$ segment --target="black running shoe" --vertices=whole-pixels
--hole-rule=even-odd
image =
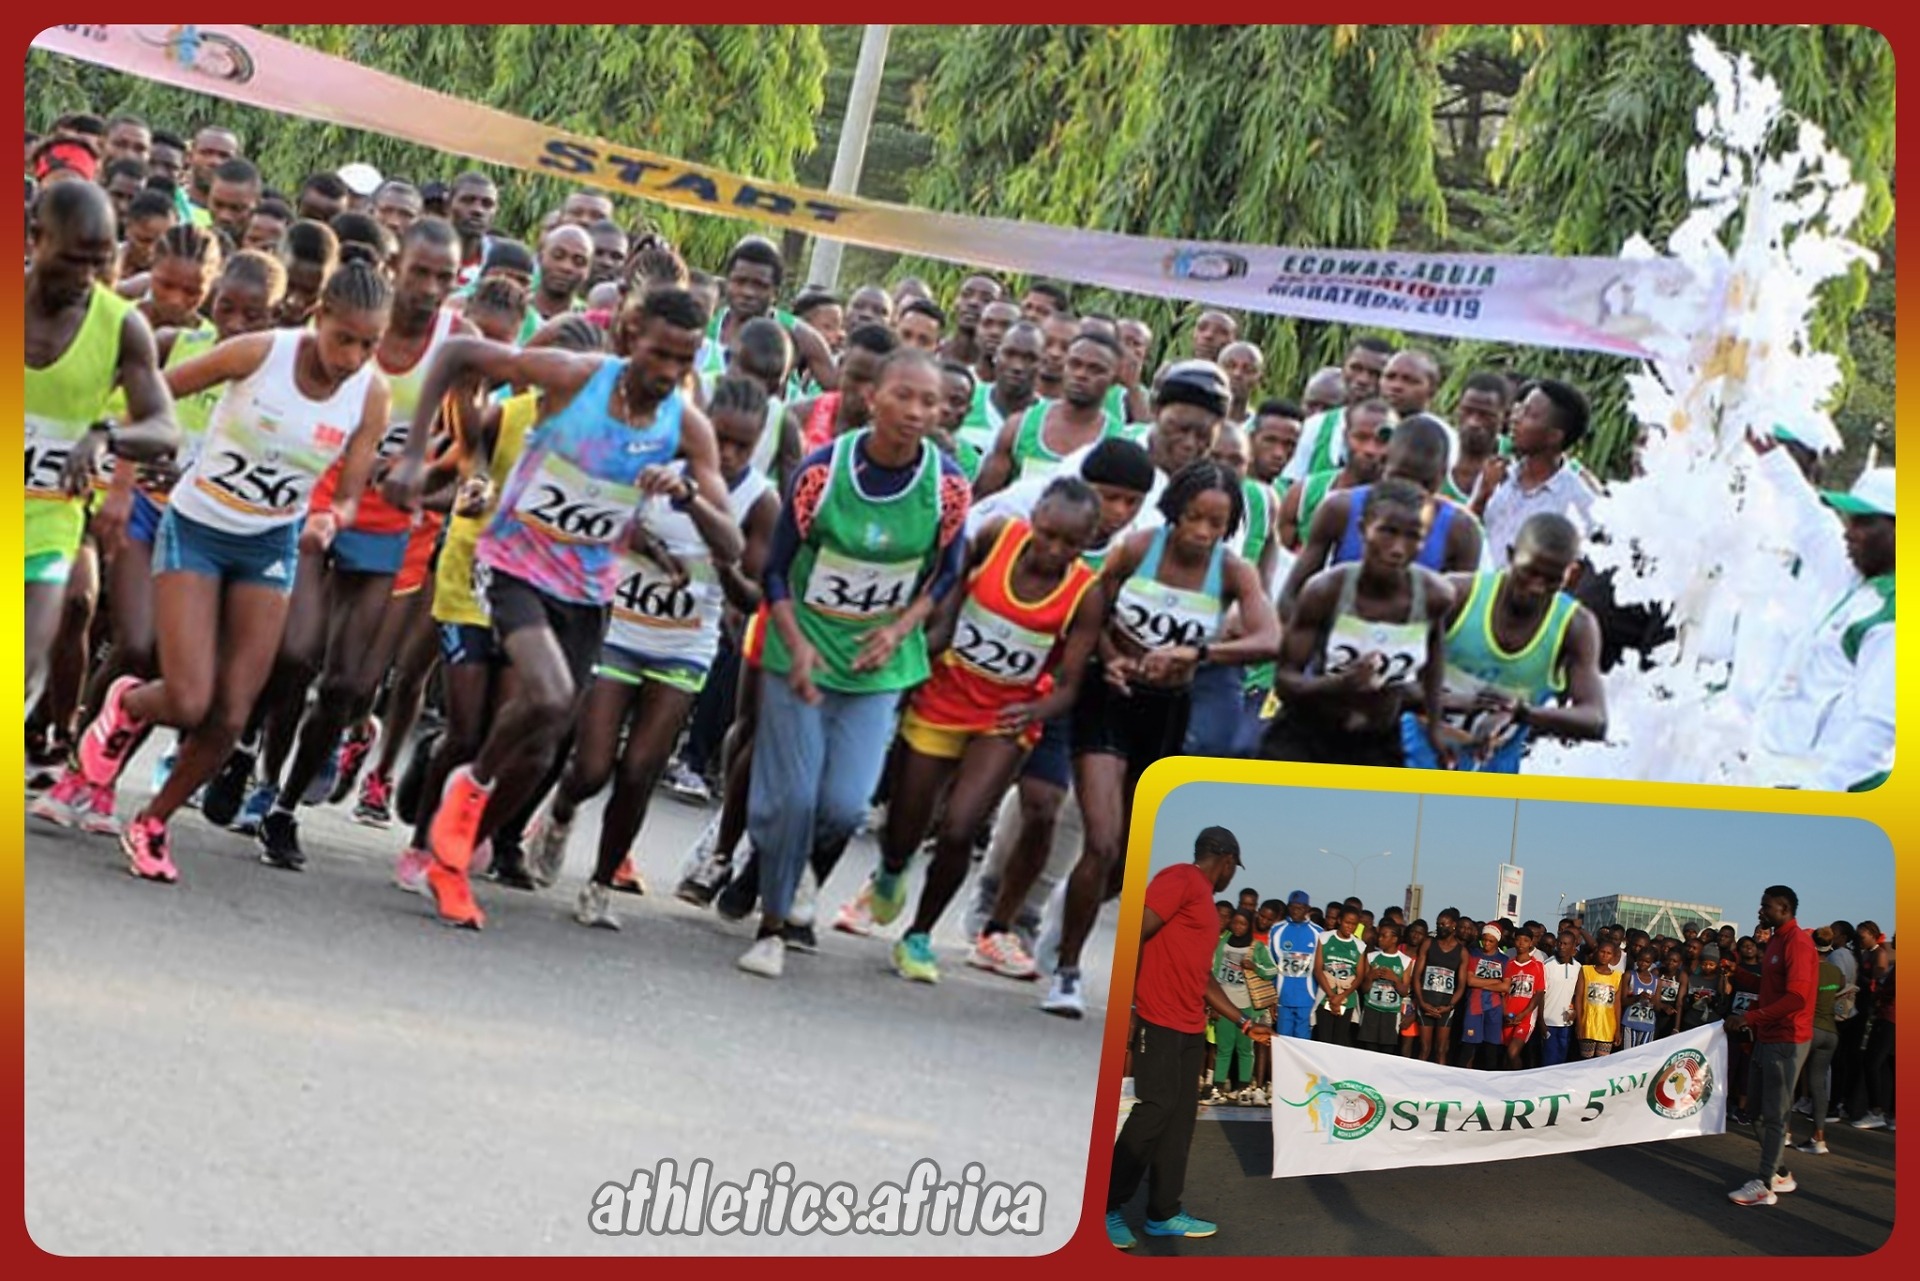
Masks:
[[[502,846],[496,843],[492,856],[491,877],[497,884],[520,890],[533,891],[539,888],[528,869],[524,852],[518,845]]]
[[[306,858],[299,846],[297,835],[297,822],[292,814],[280,811],[269,812],[262,822],[259,832],[259,838],[262,849],[261,860],[265,864],[296,872],[305,870]]]
[[[758,898],[758,879],[754,864],[750,864],[731,879],[720,891],[715,900],[716,911],[724,920],[737,921],[745,919],[753,910]]]
[[[814,927],[810,924],[802,925],[789,922],[782,927],[781,936],[783,943],[788,949],[811,953],[818,952],[818,942]]]
[[[216,827],[225,828],[232,824],[244,803],[256,760],[256,754],[252,747],[237,747],[205,788],[201,804],[202,815]]]

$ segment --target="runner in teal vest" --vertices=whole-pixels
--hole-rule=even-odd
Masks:
[[[940,366],[922,352],[900,349],[887,358],[872,395],[872,427],[843,435],[803,459],[782,511],[764,577],[770,615],[762,661],[761,703],[748,805],[748,828],[758,860],[763,913],[758,939],[738,963],[747,972],[771,978],[783,972],[786,928],[800,878],[815,851],[838,853],[864,817],[891,746],[899,695],[930,675],[924,620],[959,581],[964,562],[968,486],[958,467],[924,439],[939,410],[942,394]],[[823,882],[832,866],[813,868]]]
[[[1403,719],[1402,734],[1408,766],[1516,774],[1533,732],[1574,740],[1596,740],[1604,737],[1607,721],[1603,686],[1599,672],[1600,630],[1596,617],[1562,588],[1579,556],[1579,533],[1568,519],[1554,513],[1539,513],[1523,524],[1508,571],[1451,576],[1458,603],[1447,620],[1443,723],[1438,735],[1429,735],[1423,718],[1409,711]],[[1444,763],[1432,749],[1436,737],[1451,755]]]

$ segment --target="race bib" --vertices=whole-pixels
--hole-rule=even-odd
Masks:
[[[1493,690],[1527,703],[1524,693],[1481,680],[1449,664],[1445,670],[1444,684],[1448,695],[1468,700],[1474,699],[1482,690]],[[1469,739],[1481,732],[1483,724],[1498,714],[1487,710],[1469,707],[1444,709],[1442,721]],[[1490,745],[1496,747],[1510,740],[1520,727],[1509,724]]]
[[[1430,966],[1423,971],[1422,986],[1424,991],[1448,997],[1455,991],[1457,975],[1453,969]]]
[[[1143,649],[1148,651],[1199,644],[1212,634],[1218,620],[1218,604],[1203,595],[1154,584],[1144,584],[1130,581],[1121,592],[1115,607],[1115,618],[1121,630]]]
[[[1658,993],[1658,998],[1661,1002],[1671,1004],[1678,998],[1679,986],[1677,982],[1669,981],[1661,984]]]
[[[269,450],[253,457],[231,448],[212,448],[202,458],[196,472],[198,488],[219,503],[252,515],[267,518],[295,517],[315,481],[311,471],[286,465],[277,450]]]
[[[881,622],[905,610],[911,600],[914,587],[923,566],[920,559],[884,564],[858,561],[823,547],[811,567],[803,600],[808,607],[829,616],[858,621]]]
[[[1418,680],[1423,670],[1427,654],[1427,624],[1394,624],[1369,622],[1350,615],[1341,615],[1336,621],[1328,637],[1325,662],[1325,674],[1337,675],[1351,667],[1366,654],[1378,654],[1383,661],[1376,683],[1378,688],[1406,685]]]
[[[1008,684],[1030,684],[1042,674],[1056,642],[1053,636],[1025,628],[987,609],[970,596],[962,608],[956,623],[952,647],[955,657],[977,673],[997,682]]]
[[[1309,953],[1287,951],[1282,953],[1279,959],[1281,976],[1291,978],[1302,978],[1311,974],[1313,958]]]
[[[1484,957],[1476,960],[1475,967],[1475,977],[1481,979],[1499,979],[1504,977],[1505,969],[1504,962],[1498,957]]]
[[[1381,980],[1376,980],[1370,987],[1368,998],[1370,1004],[1380,1009],[1397,1010],[1401,1004],[1401,994],[1392,984]]]
[[[688,575],[686,583],[676,584],[666,571],[647,558],[635,558],[633,568],[616,589],[612,606],[615,614],[623,620],[645,627],[666,630],[697,630],[702,624],[702,603],[707,599],[712,583],[712,567],[705,559],[695,558],[684,562]]]
[[[1509,994],[1513,998],[1530,999],[1534,994],[1535,988],[1534,980],[1531,974],[1523,971],[1516,973],[1513,977],[1511,990]]]
[[[1732,996],[1730,1008],[1733,1014],[1743,1014],[1757,1003],[1758,994],[1753,992],[1737,991]]]
[[[470,586],[473,598],[484,607],[488,603],[492,573],[492,567],[485,563],[476,555],[472,557],[470,572]]]
[[[1655,1016],[1655,1006],[1644,998],[1636,998],[1634,1002],[1627,1007],[1625,1017],[1629,1023],[1646,1024],[1654,1022]]]
[[[377,447],[377,458],[382,461],[388,461],[398,456],[403,451],[410,433],[410,419],[402,417],[397,421],[390,420],[388,426]]]
[[[24,427],[26,463],[25,489],[28,493],[49,497],[66,497],[62,485],[62,477],[74,444],[85,431],[33,414],[26,414]]]
[[[559,542],[586,545],[608,545],[624,532],[642,498],[638,487],[592,477],[565,459],[549,452],[541,461],[537,472],[520,493],[514,514],[522,523],[538,528]]]
[[[1610,1008],[1616,1004],[1617,987],[1602,983],[1589,983],[1586,992],[1586,1000],[1589,1005]]]
[[[1345,989],[1351,987],[1356,974],[1356,967],[1352,962],[1342,959],[1330,957],[1323,962],[1323,967],[1328,978],[1333,981],[1336,988]]]

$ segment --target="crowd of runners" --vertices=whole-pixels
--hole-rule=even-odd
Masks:
[[[1597,740],[1608,732],[1602,673],[1658,631],[1579,571],[1598,479],[1573,460],[1591,425],[1587,396],[1553,377],[1474,372],[1441,415],[1438,357],[1367,335],[1290,397],[1276,394],[1234,317],[1208,310],[1175,342],[1137,319],[1084,312],[1063,287],[969,275],[945,304],[915,277],[835,295],[799,285],[777,245],[750,235],[701,271],[653,233],[623,228],[607,195],[577,190],[522,241],[496,227],[500,191],[483,173],[410,183],[353,163],[276,192],[230,128],[173,137],[137,119],[75,115],[29,143],[26,220],[26,700],[33,815],[117,838],[136,876],[177,880],[172,818],[184,806],[257,839],[267,864],[302,869],[301,806],[340,803],[371,827],[397,826],[395,878],[452,925],[483,925],[474,878],[528,891],[555,884],[582,804],[609,792],[576,919],[617,929],[616,893],[646,890],[633,858],[657,785],[718,805],[674,892],[758,929],[740,967],[777,977],[788,950],[815,947],[816,897],[856,833],[871,826],[879,854],[858,895],[819,918],[853,935],[903,925],[891,959],[905,978],[936,981],[935,923],[964,909],[972,965],[1019,981],[1051,977],[1043,1009],[1084,1012],[1079,958],[1102,907],[1118,893],[1134,788],[1149,764],[1180,752],[1330,763],[1518,771],[1535,739]],[[1783,423],[1756,472],[1802,517],[1791,542],[1821,611],[1740,631],[1727,697],[1749,698],[1785,784],[1845,789],[1884,774],[1893,750],[1893,474],[1870,470],[1849,494],[1821,494],[1818,460]],[[120,814],[126,762],[156,732],[166,745],[151,791]],[[1076,839],[1060,823],[1070,794],[1081,817]]]

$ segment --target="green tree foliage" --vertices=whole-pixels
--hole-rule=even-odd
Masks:
[[[927,86],[919,121],[934,139],[934,159],[911,183],[916,200],[937,208],[1160,236],[1276,244],[1384,247],[1410,225],[1436,237],[1444,232],[1446,208],[1435,173],[1433,105],[1444,41],[1434,29],[1412,27],[975,26],[955,30]],[[1266,349],[1272,387],[1294,389],[1311,368],[1338,358],[1348,336],[1332,328],[1257,317],[1247,323],[1248,336]],[[1090,296],[1084,306],[1140,314],[1163,333],[1183,330],[1197,310],[1181,304]],[[928,272],[949,282],[956,272],[935,266]]]
[[[646,26],[614,25],[266,26],[267,31],[449,94],[574,131],[775,181],[793,181],[800,160],[813,151],[827,62],[817,25]],[[61,113],[86,108],[99,113],[136,112],[161,127],[184,133],[215,120],[237,129],[271,183],[291,192],[318,162],[332,169],[349,160],[364,160],[388,175],[447,180],[470,165],[461,159],[380,136],[255,110],[33,51],[27,58],[26,99],[28,127],[43,127]],[[745,228],[737,221],[677,213],[648,202],[622,201],[621,219],[660,226],[698,262],[714,263]],[[532,234],[569,189],[564,180],[493,169],[502,191],[501,228],[513,234]]]

